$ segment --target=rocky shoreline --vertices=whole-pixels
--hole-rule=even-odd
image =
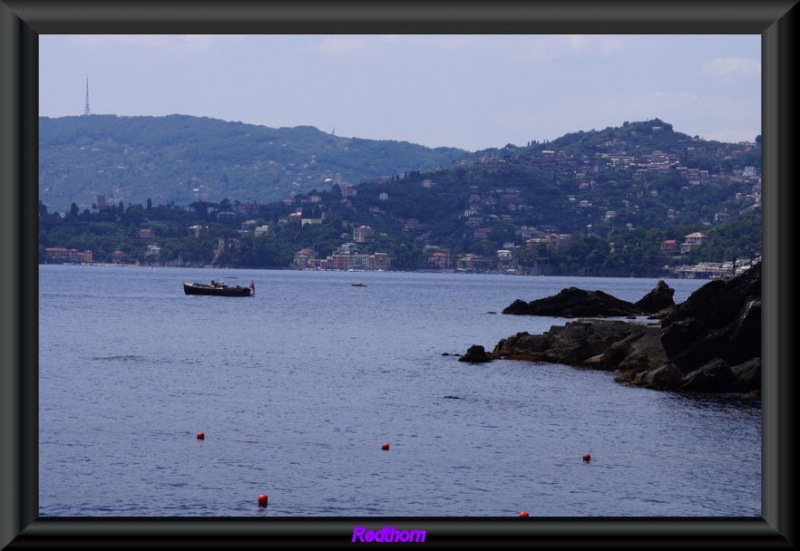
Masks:
[[[746,393],[760,399],[761,383],[761,266],[759,262],[739,276],[709,281],[679,305],[672,301],[673,292],[664,281],[659,281],[653,290],[636,303],[625,302],[600,291],[585,291],[572,287],[554,296],[527,303],[518,299],[502,312],[513,315],[546,315],[578,318],[563,325],[555,325],[539,336],[521,332],[499,341],[490,353],[480,345],[472,345],[458,361],[474,363],[505,359],[555,363],[615,372],[614,381],[659,390],[713,393]],[[627,320],[612,320],[603,318],[624,316]]]

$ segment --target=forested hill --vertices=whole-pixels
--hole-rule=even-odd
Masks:
[[[44,192],[40,199],[40,258],[51,247],[93,251],[96,260],[108,263],[117,249],[133,261],[147,262],[148,246],[160,246],[159,262],[261,267],[288,267],[297,251],[309,248],[322,260],[349,241],[356,241],[363,254],[388,253],[393,269],[428,268],[436,251],[447,251],[450,257],[506,258],[512,266],[555,274],[648,276],[662,272],[665,264],[727,261],[754,256],[761,249],[761,148],[759,135],[751,142],[733,144],[709,141],[676,132],[659,119],[570,134],[548,143],[531,143],[472,153],[444,150],[455,157],[450,164],[416,171],[422,160],[397,167],[397,174],[353,183],[312,179],[305,193],[295,177],[275,202],[259,199],[266,177],[247,179],[265,167],[281,179],[289,166],[303,174],[355,158],[353,150],[374,151],[385,148],[384,160],[397,148],[419,148],[408,144],[344,140],[312,129],[254,130],[247,136],[234,132],[240,126],[177,116],[172,126],[217,124],[215,137],[177,145],[174,128],[164,136],[108,139],[76,137],[70,146],[58,145],[51,132],[43,135],[43,149],[63,150],[74,157],[73,164],[55,170],[51,154],[42,153],[44,172],[60,174],[43,179]],[[301,149],[311,161],[299,168],[264,156],[254,161],[235,146],[261,133],[285,136],[281,146],[267,150],[295,157]],[[47,189],[68,187],[84,179],[105,183],[96,193],[106,195],[106,204],[80,207],[75,200],[66,208],[47,199]],[[219,238],[238,240],[235,250],[219,250]],[[178,193],[208,194],[208,198],[177,199]],[[124,198],[128,187],[137,191],[140,200]],[[158,170],[171,174],[171,179],[151,177]],[[143,228],[154,239],[136,237]],[[199,156],[199,142],[210,151]],[[229,129],[236,135],[226,138],[222,129]],[[261,137],[265,144],[280,142]],[[201,235],[189,229],[203,227]],[[81,117],[71,123],[79,128]]]
[[[99,195],[111,203],[143,204],[149,199],[155,204],[187,204],[198,201],[218,202],[226,197],[243,202],[268,203],[282,200],[291,194],[328,189],[336,182],[342,187],[414,170],[428,170],[447,165],[465,156],[467,152],[456,148],[430,148],[405,142],[338,137],[312,127],[276,128],[181,115],[158,117],[121,117],[113,115],[90,115],[56,118],[41,117],[39,121],[39,199],[52,209],[66,212],[74,202],[81,210],[92,207]]]

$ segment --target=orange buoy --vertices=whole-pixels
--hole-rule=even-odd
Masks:
[[[390,447],[388,443],[383,443],[381,447],[383,451],[389,450]]]
[[[584,455],[583,453],[583,461],[585,462],[589,462],[591,459],[591,457],[589,453],[585,453]]]
[[[262,494],[258,496],[258,504],[260,507],[264,507],[267,505],[268,501],[268,497],[266,494]]]
[[[205,436],[203,432],[198,432],[197,435],[197,439],[201,439],[200,440],[204,439]]]
[[[529,516],[528,512],[524,511],[521,511],[519,514],[520,517],[527,517]]]

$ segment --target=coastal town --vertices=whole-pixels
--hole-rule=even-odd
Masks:
[[[530,275],[627,275],[711,279],[742,273],[760,254],[760,235],[747,236],[747,246],[720,246],[729,236],[714,239],[715,231],[746,219],[751,234],[761,215],[760,143],[714,144],[674,133],[670,126],[657,120],[564,137],[564,148],[509,147],[486,153],[478,159],[428,173],[411,172],[354,185],[335,177],[325,179],[326,191],[291,192],[284,200],[268,204],[224,198],[219,204],[199,200],[187,205],[131,205],[100,194],[82,213],[76,205],[60,219],[84,221],[93,227],[75,241],[92,242],[84,237],[115,223],[120,239],[115,249],[73,246],[40,236],[40,263],[118,264],[202,267],[216,266],[311,270],[428,271]],[[682,154],[656,149],[640,154],[641,134],[680,143]],[[577,149],[594,151],[593,155],[575,153],[566,146],[591,140],[591,145]],[[49,211],[40,205],[40,222]],[[198,183],[198,194],[210,194]]]
[[[324,258],[318,258],[313,249],[305,248],[295,252],[291,268],[305,270],[351,271],[386,271],[391,269],[391,259],[387,253],[376,252],[371,254],[359,253],[358,242],[348,242],[341,245],[336,251]],[[427,267],[420,271],[451,273],[456,272],[474,273],[479,272],[515,275],[543,275],[539,270],[522,268],[516,264],[511,250],[501,248],[493,258],[467,254],[452,259],[449,251],[436,250],[430,254]],[[665,264],[663,277],[694,279],[712,279],[741,274],[761,259],[760,252],[749,258],[739,258],[724,262],[702,262],[690,265],[678,263],[671,266]],[[46,248],[46,264],[73,264],[94,265],[92,250],[81,251],[58,247]],[[690,252],[692,248],[707,242],[708,236],[700,232],[694,232],[686,235],[683,242],[677,247],[675,240],[667,240],[661,243],[666,258],[679,263],[682,254]],[[542,237],[534,237],[525,241],[524,247],[532,251],[537,247],[554,247],[569,240],[569,236],[550,234]],[[123,251],[117,250],[113,252],[112,265],[129,264]],[[148,249],[152,258],[157,259],[161,248],[152,244]],[[359,235],[365,235],[369,227],[359,227]],[[227,240],[221,240],[220,248],[228,247]],[[147,237],[148,231],[141,234]]]

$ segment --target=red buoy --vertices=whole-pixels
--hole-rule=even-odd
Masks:
[[[584,455],[583,453],[583,461],[585,462],[589,462],[591,459],[591,457],[589,453],[585,453]]]
[[[524,511],[523,511],[519,513],[520,518],[521,517],[527,517],[529,516],[528,512]]]
[[[201,439],[200,440],[204,439],[205,436],[203,432],[198,432],[197,435],[197,439]]]
[[[268,502],[268,496],[264,494],[262,494],[258,496],[258,505],[261,507],[266,507],[266,506]]]
[[[383,451],[389,450],[390,447],[388,443],[383,443],[381,447]]]

